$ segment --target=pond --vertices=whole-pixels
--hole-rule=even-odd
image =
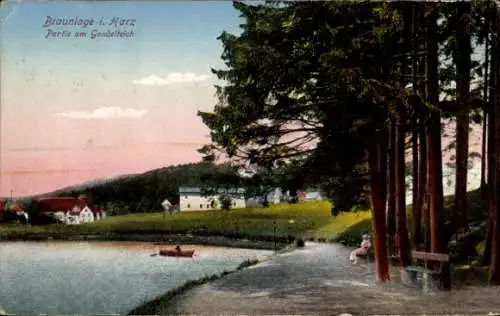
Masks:
[[[141,304],[163,294],[187,281],[235,269],[244,260],[256,258],[261,260],[271,255],[272,251],[201,246],[183,246],[184,249],[195,249],[195,258],[177,258],[150,256],[162,248],[171,248],[167,246],[160,246],[142,242],[9,242],[0,244],[0,308],[11,314],[111,314],[124,314]]]

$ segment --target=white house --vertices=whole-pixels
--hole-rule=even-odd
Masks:
[[[173,206],[171,202],[167,199],[165,199],[161,204],[165,211],[167,211],[171,210],[172,206]]]
[[[267,195],[267,201],[269,205],[277,204],[286,201],[288,197],[288,194],[283,194],[281,189],[279,188],[273,188]],[[249,207],[259,207],[263,206],[265,200],[265,196],[259,196],[255,197],[247,198],[246,202],[246,206]]]
[[[66,224],[80,224],[92,222],[105,218],[105,214],[102,209],[89,206],[87,199],[75,198],[44,198],[38,200],[39,206],[39,212],[49,215]]]
[[[230,195],[232,204],[230,208],[245,208],[245,197],[244,199],[245,190],[241,188],[235,189],[228,192],[220,190],[220,191],[217,195],[205,196],[202,193],[202,189],[198,187],[179,187],[179,211],[200,211],[209,210],[220,209],[219,194],[226,194]]]
[[[306,191],[305,194],[305,200],[309,201],[320,200],[326,199],[325,198],[324,194],[320,191]]]

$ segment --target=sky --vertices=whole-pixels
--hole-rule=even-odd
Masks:
[[[195,114],[199,110],[211,110],[216,103],[214,84],[216,80],[211,73],[210,68],[223,68],[221,43],[216,39],[224,30],[238,34],[241,21],[231,2],[220,1],[110,2],[71,1],[61,2],[8,1],[1,6],[1,55],[0,196],[21,196],[40,193],[97,178],[140,172],[169,165],[200,161],[200,156],[195,150],[210,141],[209,131]],[[119,31],[128,37],[101,37],[108,32]],[[62,25],[58,19],[73,19],[69,25]],[[87,37],[75,37],[84,31]]]
[[[94,179],[124,174],[137,173],[165,166],[199,161],[201,157],[195,150],[210,141],[209,131],[196,115],[197,110],[210,111],[217,102],[213,85],[217,82],[210,70],[223,68],[221,43],[216,39],[224,30],[237,35],[242,22],[230,1],[93,1],[66,1],[62,2],[38,1],[11,1],[3,1],[0,11],[0,48],[1,52],[0,87],[0,196],[22,196],[46,192]],[[478,187],[479,167],[477,163],[469,173],[469,186]],[[101,37],[108,32],[120,31],[125,37]],[[480,139],[472,136],[471,147],[478,151]],[[446,192],[451,192],[452,186],[444,179]],[[71,22],[61,25],[61,19]]]

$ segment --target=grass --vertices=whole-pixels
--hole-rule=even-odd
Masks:
[[[189,236],[202,237],[217,236],[232,239],[264,241],[272,243],[276,232],[277,241],[282,244],[288,244],[298,237],[306,240],[335,241],[340,237],[352,234],[358,235],[346,240],[354,240],[361,235],[361,230],[372,230],[362,228],[358,234],[356,227],[366,224],[371,225],[371,216],[368,211],[347,213],[342,213],[335,217],[331,217],[331,203],[326,201],[291,204],[279,204],[264,208],[254,208],[236,209],[229,211],[180,212],[164,216],[162,212],[132,214],[108,217],[107,219],[83,225],[64,225],[60,224],[41,226],[30,226],[0,225],[0,240],[35,240],[51,238],[58,239],[93,239],[144,240],[139,237],[157,236],[145,239],[157,240],[162,236]]]
[[[143,240],[141,237],[156,235],[157,236],[193,236],[200,237],[217,236],[232,239],[245,239],[263,241],[273,243],[275,234],[279,243],[290,243],[293,239],[300,238],[306,240],[329,241],[341,242],[346,245],[353,246],[360,244],[362,232],[372,232],[372,223],[370,211],[362,211],[342,213],[335,217],[331,217],[331,203],[326,201],[292,204],[279,204],[264,208],[254,208],[236,209],[229,211],[196,211],[167,214],[165,218],[163,212],[133,214],[118,216],[113,216],[101,221],[83,225],[55,225],[26,227],[0,225],[0,239],[20,240],[31,239],[45,239],[49,237],[56,239],[71,239],[71,237],[86,237],[93,236],[98,239]],[[469,215],[477,221],[483,220],[484,207],[478,190],[468,193],[468,201]],[[453,203],[453,197],[448,195],[445,199],[445,214],[449,214]],[[408,209],[408,223],[411,228],[411,205]],[[162,238],[151,238],[156,241]]]
[[[292,204],[280,204],[271,206],[267,208],[249,208],[226,211],[184,212],[164,215],[160,213],[144,213],[110,217],[104,220],[82,225],[12,226],[14,225],[0,225],[0,239],[20,239],[31,236],[52,236],[56,238],[62,236],[115,234],[121,235],[134,234],[188,234],[200,236],[223,236],[233,238],[252,238],[272,240],[275,234],[280,238],[313,237],[333,238],[340,231],[348,227],[353,223],[366,218],[366,214],[360,213],[346,213],[333,218],[330,213],[331,204],[327,201]]]
[[[312,238],[321,240],[343,242],[349,244],[348,240],[355,239],[354,245],[360,242],[362,233],[365,231],[371,231],[371,213],[368,211],[359,211],[357,212],[341,213],[336,218],[330,217],[324,226],[320,227],[306,235],[305,238],[311,239]]]

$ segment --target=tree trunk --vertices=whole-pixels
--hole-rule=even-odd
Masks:
[[[457,70],[456,71],[456,95],[458,106],[458,110],[456,122],[456,177],[454,207],[454,216],[451,218],[456,220],[454,229],[468,228],[467,219],[467,183],[469,144],[469,112],[470,110],[469,101],[471,61],[471,41],[469,27],[470,2],[457,2],[458,10],[458,23],[456,36],[455,61]]]
[[[390,127],[386,127],[381,129],[379,133],[379,148],[378,153],[379,155],[378,160],[380,176],[381,187],[380,188],[380,193],[383,198],[384,202],[384,211],[385,213],[385,208],[387,201],[387,195],[388,189],[387,185],[388,177],[388,158],[387,160],[388,155],[389,139],[389,135]]]
[[[500,82],[499,78],[500,74],[500,69],[498,61],[495,61],[495,71],[491,73],[494,74],[494,87],[492,112],[495,123],[494,130],[495,156],[493,173],[494,171],[494,179],[491,192],[494,193],[494,204],[493,211],[491,214],[493,218],[493,224],[491,260],[489,271],[489,283],[493,285],[500,285],[500,209],[498,201],[500,190],[500,186],[498,182],[500,179],[500,156],[497,154],[500,153],[500,106],[499,102],[500,98]],[[499,34],[500,31],[498,13],[498,8],[495,8],[495,13],[492,20],[493,24],[492,29],[495,34]],[[494,38],[493,45],[493,52],[492,56],[497,56],[499,52],[498,38]]]
[[[396,215],[397,219],[396,232],[398,240],[400,262],[403,268],[411,264],[409,236],[407,224],[406,203],[406,188],[405,173],[406,169],[405,156],[405,144],[407,128],[406,127],[408,119],[404,103],[398,103],[398,116],[396,122],[396,144],[395,148],[396,176]],[[403,53],[404,57],[401,62],[401,81],[404,85],[404,79],[407,72],[407,61],[406,54],[411,53],[411,44],[410,39],[411,35],[412,11],[406,4],[403,8],[403,25],[404,25],[402,37],[404,45]]]
[[[375,259],[377,274],[377,280],[380,282],[385,282],[390,281],[388,258],[386,243],[385,208],[385,195],[383,197],[381,187],[387,184],[381,182],[380,165],[380,143],[378,137],[369,143],[368,154],[368,160],[370,172],[370,179],[371,197],[375,237]]]
[[[413,221],[412,234],[414,246],[418,246],[420,242],[421,226],[421,208],[419,186],[419,127],[418,125],[419,121],[415,113],[412,120],[412,198],[412,213]],[[411,57],[412,63],[411,67],[412,71],[412,93],[415,95],[419,95],[418,83],[417,58],[416,54],[417,50],[416,40],[417,36],[415,27],[417,22],[417,6],[412,3],[411,22],[411,30],[410,43],[409,47],[412,53]]]
[[[490,92],[488,96],[488,100],[486,112],[488,117],[487,128],[487,175],[486,173],[487,180],[485,191],[488,204],[488,215],[484,247],[483,264],[488,266],[491,262],[492,243],[494,224],[495,195],[494,188],[494,184],[496,183],[495,176],[495,132],[496,126],[495,118],[492,114],[492,109],[494,101],[496,88],[494,87],[495,81],[495,73],[497,65],[497,60],[491,57],[489,81],[488,84],[490,87]],[[498,46],[493,43],[492,42],[491,49],[492,54]]]
[[[408,237],[406,210],[406,199],[405,176],[405,128],[404,124],[405,120],[404,109],[400,109],[400,117],[397,121],[396,132],[395,161],[396,179],[396,219],[397,217],[396,233],[398,240],[400,262],[403,267],[410,265],[410,247]]]
[[[443,188],[442,179],[443,174],[442,169],[441,123],[441,113],[436,109],[432,109],[430,114],[429,125],[427,130],[428,140],[429,185],[430,199],[430,208],[429,212],[430,222],[431,252],[444,253],[445,251],[442,235]],[[426,37],[428,51],[426,72],[427,86],[427,97],[430,104],[437,105],[439,101],[438,70],[438,45],[437,10],[435,4],[431,4]],[[450,289],[451,285],[449,273],[443,273],[442,277],[444,289]],[[446,268],[442,271],[449,271]]]
[[[480,189],[482,198],[484,199],[487,197],[486,178],[486,166],[487,160],[486,156],[487,139],[488,135],[487,131],[488,127],[488,121],[489,113],[486,105],[483,109],[482,135],[481,156],[481,184]],[[485,44],[485,57],[484,78],[484,82],[483,99],[485,104],[489,104],[489,96],[488,91],[490,86],[488,72],[489,74],[489,50],[490,52],[489,43],[489,29],[487,26],[486,30],[487,34]],[[488,19],[486,18],[485,24],[488,25]]]
[[[428,114],[428,110],[424,110],[420,115],[419,124],[420,122],[419,131],[419,167],[418,186],[420,213],[421,220],[419,221],[421,234],[420,237],[419,244],[424,243],[425,249],[430,250],[429,212],[429,202],[428,179],[428,156],[427,127],[425,121]],[[426,92],[426,85],[424,80],[419,80],[418,92],[424,100],[427,99]],[[419,62],[416,68],[420,77],[426,73],[426,64],[423,59],[419,59]],[[415,7],[416,22],[421,20],[422,3],[416,2],[413,4]]]
[[[485,199],[487,195],[486,188],[487,183],[486,179],[486,175],[487,151],[486,149],[488,141],[488,132],[487,134],[488,126],[488,122],[489,118],[486,110],[483,110],[482,133],[481,156],[481,174],[480,190],[482,198]],[[486,98],[483,102],[487,102]]]
[[[490,135],[488,138],[488,181],[486,194],[488,199],[488,206],[487,208],[488,216],[485,236],[484,247],[483,260],[483,265],[488,265],[491,263],[492,243],[494,224],[494,215],[495,203],[494,190],[493,192],[495,178],[493,170],[494,170],[494,151],[490,149],[495,146],[489,143],[493,143],[494,139],[492,136],[493,131],[489,131]],[[490,120],[489,125],[489,130],[492,130],[494,127],[492,120]]]
[[[412,209],[413,225],[412,230],[413,244],[417,246],[420,242],[421,218],[421,207],[419,203],[419,170],[419,148],[418,140],[419,136],[418,129],[418,123],[416,119],[413,120],[412,135]]]
[[[418,225],[419,227],[420,234],[418,235],[420,238],[416,244],[417,245],[423,242],[429,242],[430,240],[429,232],[428,199],[428,167],[427,142],[426,127],[422,125],[419,132],[419,173],[418,177],[419,195],[419,201],[418,203],[420,207],[416,216],[419,216],[419,221],[414,225]],[[422,232],[422,220],[424,224],[425,231]]]
[[[390,144],[388,154],[388,191],[387,214],[387,228],[388,242],[390,251],[390,255],[398,254],[398,249],[395,249],[396,216],[396,186],[395,181],[396,177],[395,164],[395,157],[396,129],[394,124],[391,124],[390,129]]]

